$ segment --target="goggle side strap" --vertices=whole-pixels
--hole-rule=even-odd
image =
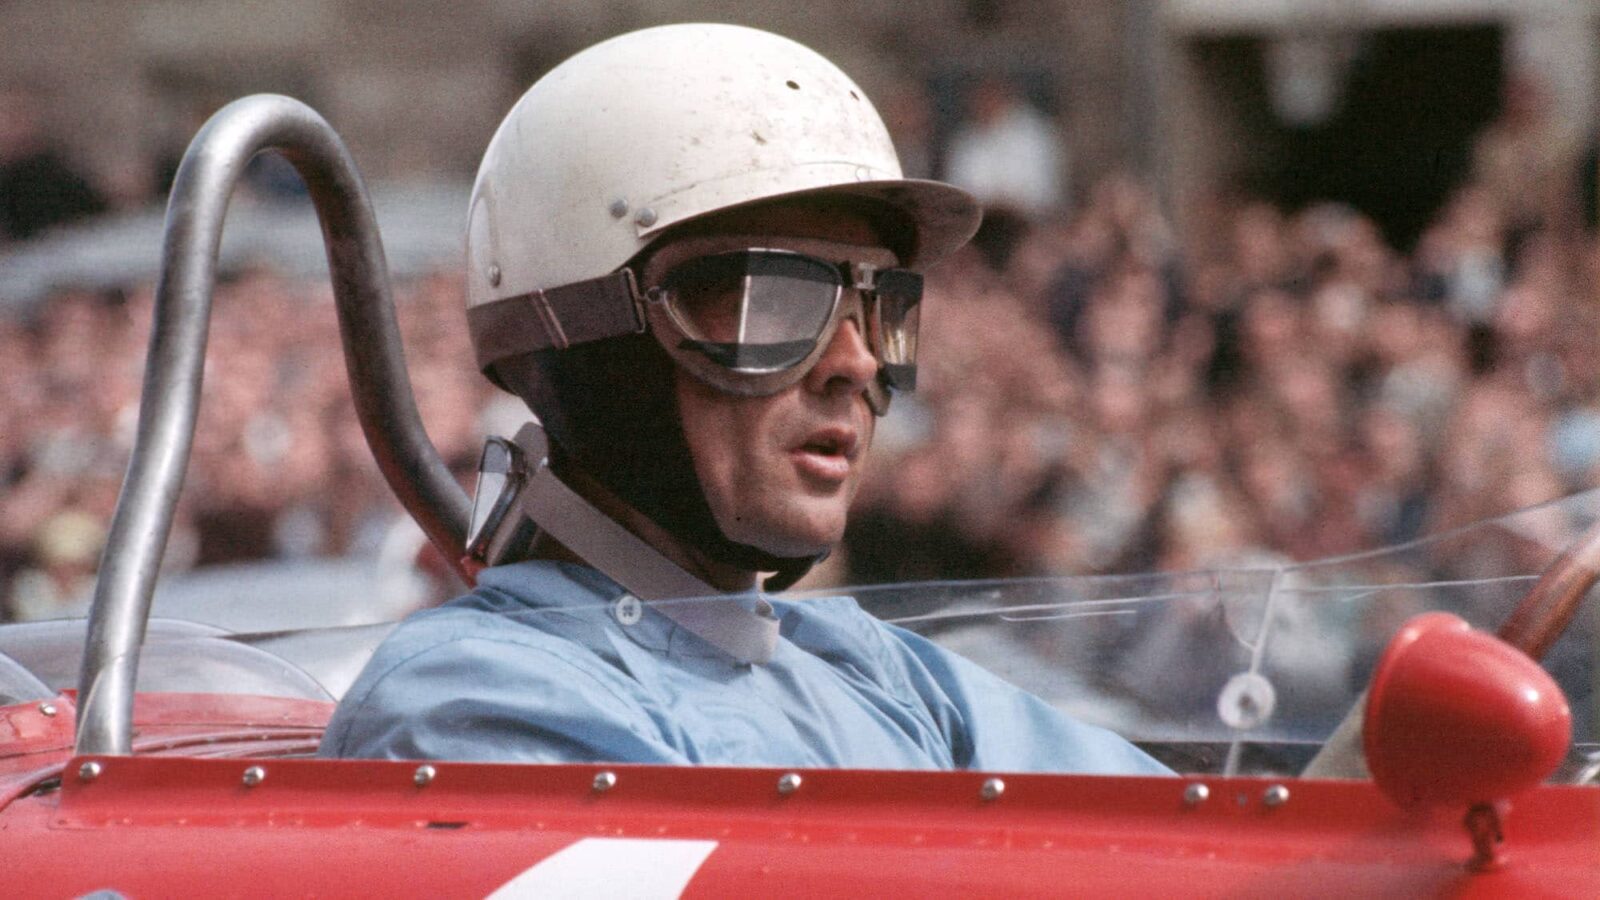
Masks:
[[[769,663],[777,644],[779,624],[765,600],[758,599],[758,610],[748,609],[735,598],[717,598],[721,592],[692,575],[584,500],[548,468],[547,443],[542,427],[531,422],[520,429],[514,441],[523,450],[530,475],[517,500],[520,510],[539,528],[661,614],[742,663]],[[674,604],[674,598],[707,598]]]
[[[622,269],[610,275],[492,301],[469,309],[466,315],[480,369],[485,369],[504,359],[536,350],[563,349],[576,344],[645,331],[645,322],[639,309],[637,289],[631,269]]]

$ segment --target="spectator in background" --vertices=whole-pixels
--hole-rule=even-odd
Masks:
[[[1505,284],[1506,276],[1504,254],[1506,231],[1500,205],[1485,187],[1470,184],[1455,192],[1439,219],[1420,238],[1416,254],[1417,295],[1423,300],[1442,302],[1455,317],[1471,326],[1480,328],[1493,318]]]
[[[1057,126],[1032,106],[1011,81],[998,75],[985,75],[979,81],[969,96],[967,120],[952,138],[946,162],[948,180],[974,194],[988,210],[999,208],[1034,218],[1059,214],[1066,200],[1067,153]]]
[[[70,508],[52,514],[39,529],[35,552],[36,566],[24,569],[15,576],[9,599],[9,619],[26,621],[86,615],[88,608],[106,529],[99,517],[80,509]]]
[[[1513,251],[1520,238],[1539,227],[1572,225],[1576,220],[1577,168],[1582,151],[1581,136],[1554,114],[1545,86],[1531,73],[1515,73],[1504,84],[1500,114],[1479,137],[1474,149],[1472,180],[1485,188],[1508,222]]]
[[[72,167],[61,153],[46,143],[42,127],[39,96],[26,89],[0,88],[0,244],[27,239],[51,227],[101,212],[105,209],[105,201],[87,179]]]

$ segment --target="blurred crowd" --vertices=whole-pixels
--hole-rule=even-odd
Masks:
[[[1600,474],[1600,247],[1581,224],[1589,213],[1579,187],[1595,163],[1523,85],[1511,85],[1502,114],[1478,138],[1470,172],[1408,254],[1396,251],[1372,219],[1341,204],[1318,204],[1290,213],[1259,202],[1218,200],[1179,235],[1146,186],[1124,173],[1102,178],[1067,217],[1041,218],[994,206],[972,247],[929,280],[918,394],[896,400],[834,577],[861,584],[959,577],[1173,570],[1319,558],[1393,544],[1593,486]]]
[[[165,564],[169,570],[248,560],[374,553],[404,516],[378,472],[354,416],[329,289],[254,269],[230,280],[217,293],[208,347],[199,424]],[[0,405],[0,582],[10,617],[37,618],[80,608],[87,595],[133,441],[152,311],[152,286],[141,285],[126,292],[57,294],[32,321],[0,321],[0,365],[7,374],[6,402]],[[397,286],[396,297],[413,387],[430,435],[449,464],[465,475],[473,466],[493,388],[475,372],[462,318],[459,279],[453,273]]]
[[[1392,252],[1373,223],[1348,208],[1316,207],[1292,216],[1247,203],[1225,217],[1214,252],[1180,266],[1170,230],[1145,190],[1127,178],[1102,181],[1070,223],[1033,229],[1016,241],[1003,267],[991,268],[976,250],[944,271],[926,309],[922,390],[888,422],[890,453],[880,453],[849,543],[852,580],[1189,568],[1248,561],[1267,552],[1300,560],[1350,552],[1551,497],[1588,482],[1598,452],[1586,430],[1596,374],[1592,341],[1580,326],[1592,316],[1585,247],[1540,235],[1505,261],[1493,209],[1479,191],[1465,190],[1411,259]]]
[[[1290,213],[1260,202],[1219,200],[1181,236],[1145,183],[1117,172],[1082,190],[1078,204],[995,205],[975,244],[929,273],[917,394],[899,397],[884,422],[846,542],[811,583],[1179,569],[1330,556],[1393,543],[1592,486],[1600,463],[1600,370],[1595,241],[1578,226],[1576,191],[1553,189],[1553,178],[1576,179],[1576,150],[1553,160],[1547,135],[1504,119],[1481,138],[1478,165],[1408,254],[1390,247],[1377,224],[1353,209],[1326,203]],[[217,295],[197,438],[165,565],[172,569],[251,559],[369,553],[402,516],[376,471],[352,413],[329,289],[256,269],[232,276]],[[0,612],[15,619],[52,615],[86,597],[132,442],[150,323],[151,285],[108,292],[60,291],[27,320],[0,320],[0,367],[7,384],[0,410]],[[460,272],[444,272],[396,287],[407,358],[425,425],[448,462],[467,479],[484,431],[503,430],[508,402],[475,373],[465,330]],[[1039,133],[995,103],[994,121],[1009,122],[1011,148]]]

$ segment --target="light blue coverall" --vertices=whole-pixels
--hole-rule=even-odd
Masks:
[[[1110,731],[1080,723],[968,661],[908,631],[877,621],[848,597],[772,602],[780,633],[770,662],[742,664],[652,608],[635,604],[620,587],[595,570],[568,562],[530,561],[484,570],[474,592],[405,620],[384,642],[338,707],[320,747],[323,756],[519,762],[608,762],[752,766],[1067,772],[1109,774],[1170,774],[1160,764]]]

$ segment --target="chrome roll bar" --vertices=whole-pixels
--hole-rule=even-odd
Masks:
[[[166,545],[194,437],[219,248],[228,202],[245,165],[261,150],[279,150],[306,181],[318,215],[328,257],[348,375],[361,427],[382,473],[399,500],[453,564],[462,558],[470,503],[426,435],[411,390],[388,281],[387,263],[366,189],[343,142],[321,116],[300,102],[284,96],[256,95],[233,102],[214,115],[197,134],[179,166],[167,209],[153,325],[134,448],[103,554],[91,612],[81,677],[76,751],[80,754],[129,754],[136,673],[157,573]]]

